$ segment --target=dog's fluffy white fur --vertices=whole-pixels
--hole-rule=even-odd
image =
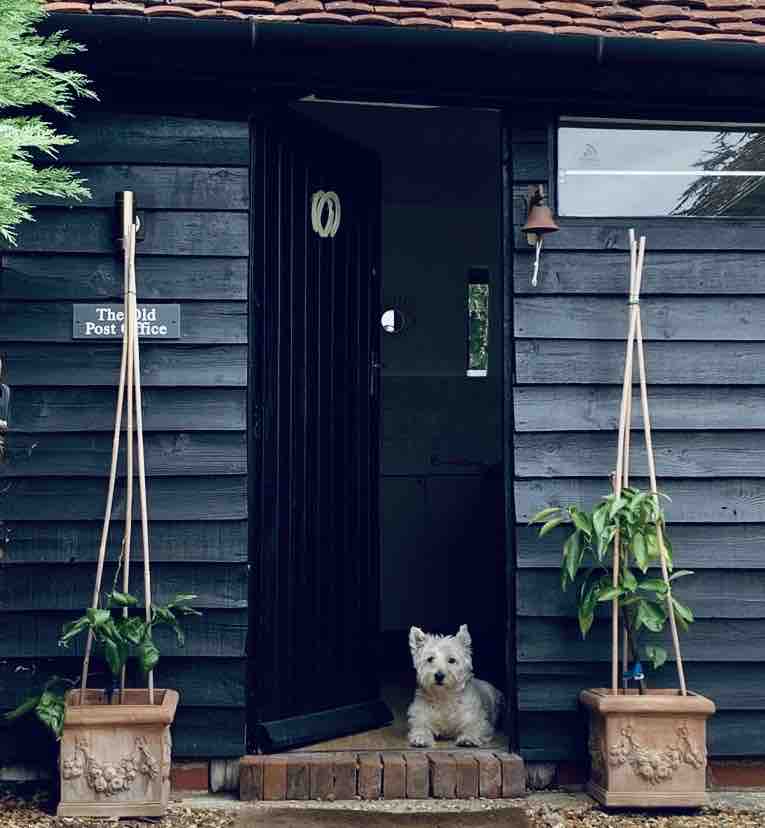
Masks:
[[[459,746],[483,746],[490,742],[504,706],[504,695],[491,684],[473,677],[471,638],[467,626],[463,624],[455,636],[428,635],[417,627],[412,627],[409,636],[409,643],[418,683],[415,697],[408,710],[409,744],[415,747],[432,747],[436,739],[454,739]]]

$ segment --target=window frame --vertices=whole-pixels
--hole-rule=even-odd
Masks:
[[[602,126],[650,128],[654,127],[671,131],[691,130],[695,128],[727,128],[741,130],[749,129],[765,131],[765,123],[759,122],[718,120],[684,120],[653,118],[626,117],[557,115],[550,127],[551,137],[549,144],[550,173],[548,183],[549,203],[554,205],[555,214],[562,222],[603,223],[633,221],[654,221],[671,222],[687,224],[694,221],[703,222],[763,222],[765,215],[749,216],[724,215],[712,216],[690,216],[657,214],[635,215],[622,213],[605,216],[569,216],[561,214],[560,205],[559,174],[559,148],[561,127],[573,127]]]

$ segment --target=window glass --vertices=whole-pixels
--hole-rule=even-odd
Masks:
[[[576,125],[564,122],[558,130],[558,213],[562,216],[580,217],[665,216],[692,217],[736,216],[740,217],[765,216],[765,129],[722,125],[687,128],[647,124],[619,125],[583,122]]]
[[[488,369],[489,300],[489,273],[487,268],[481,267],[470,268],[468,273],[467,298],[468,322],[468,359],[467,372],[468,376],[486,376]]]

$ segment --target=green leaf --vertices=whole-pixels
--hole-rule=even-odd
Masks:
[[[147,635],[137,648],[137,654],[139,665],[143,673],[146,674],[153,670],[160,658],[160,654],[150,635]]]
[[[645,573],[649,565],[649,557],[646,545],[646,541],[644,535],[638,532],[633,535],[631,548],[636,563],[641,572]]]
[[[137,646],[145,636],[146,630],[146,625],[143,619],[138,617],[131,617],[118,622],[118,631],[121,637],[131,644]]]
[[[668,655],[667,651],[662,647],[654,645],[649,645],[645,647],[645,652],[646,656],[652,665],[653,669],[658,670],[667,661]]]
[[[598,597],[598,601],[601,602],[612,600],[617,597],[619,597],[623,594],[623,590],[619,587],[615,587],[612,585],[601,591]]]
[[[596,582],[591,585],[587,591],[582,594],[578,609],[578,618],[581,634],[585,639],[593,623],[595,608],[598,602],[598,597],[601,586],[600,582]]]
[[[108,638],[103,641],[104,655],[108,665],[113,675],[118,676],[127,660],[129,653],[128,646],[126,642],[119,638],[116,640],[112,638]]]
[[[613,519],[619,511],[627,505],[627,501],[621,496],[617,498],[616,497],[611,501],[610,506],[608,513],[609,519]]]
[[[199,596],[195,594],[177,594],[167,606],[171,608],[189,603],[196,599]]]
[[[539,531],[539,538],[543,537],[559,525],[564,522],[564,518],[558,517],[560,518],[555,518],[546,522]]]
[[[572,521],[577,529],[578,529],[589,538],[592,533],[592,524],[588,515],[575,507],[571,507],[568,511]]]
[[[59,740],[63,730],[65,714],[65,702],[63,693],[59,693],[51,691],[45,691],[40,698],[40,700],[35,710],[36,715],[39,720],[51,729]]]
[[[548,507],[538,512],[532,517],[529,520],[529,524],[540,523],[545,522],[551,515],[561,512],[560,507],[554,506],[552,507]]]
[[[581,531],[577,529],[569,536],[564,545],[564,561],[567,575],[572,583],[575,580],[583,555]]]
[[[662,607],[643,600],[637,604],[636,629],[639,629],[641,625],[645,627],[652,632],[661,632],[664,626],[666,619],[666,615]]]
[[[593,511],[592,520],[593,529],[597,537],[601,538],[604,533],[607,521],[608,504],[602,504]]]
[[[667,564],[670,571],[672,571],[673,567],[673,549],[672,544],[669,538],[665,535],[663,535],[664,546],[666,555]]]
[[[638,586],[638,582],[633,573],[629,570],[625,570],[622,575],[621,583],[623,590],[630,592],[634,592]]]
[[[41,695],[37,695],[27,699],[18,706],[15,709],[4,714],[4,719],[11,721],[15,720],[34,711],[41,699]]]
[[[671,600],[675,616],[680,623],[681,627],[685,630],[688,624],[693,623],[694,619],[694,615],[690,609],[678,601],[672,596]]]
[[[70,641],[86,629],[89,627],[88,617],[84,616],[75,621],[65,624],[62,629],[62,634],[59,640],[59,645],[64,647],[68,646],[69,641]]]
[[[183,646],[185,641],[183,632],[172,610],[167,607],[153,606],[154,619],[154,623],[159,624],[165,624],[171,626],[175,632],[179,645]]]
[[[641,589],[659,594],[666,594],[668,588],[663,579],[655,578],[641,580],[637,587]]]
[[[138,605],[138,599],[134,596],[130,594],[116,591],[113,591],[107,595],[108,605],[110,606],[129,607]]]
[[[91,608],[87,610],[86,615],[89,625],[95,630],[104,625],[111,620],[111,614],[109,610],[105,609],[99,609]]]
[[[679,578],[695,574],[693,571],[685,570],[679,570],[672,574],[669,578],[670,581],[673,581]]]

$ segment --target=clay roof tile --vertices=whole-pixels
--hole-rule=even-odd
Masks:
[[[44,0],[48,11],[156,17],[173,17],[334,23],[466,29],[485,29],[565,35],[570,34],[674,40],[711,40],[765,44],[765,0],[327,0],[326,4],[320,0]]]

